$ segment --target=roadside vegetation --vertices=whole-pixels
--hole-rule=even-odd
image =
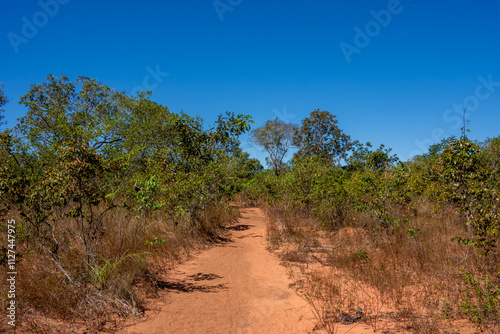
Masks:
[[[201,118],[174,112],[150,99],[148,92],[131,96],[114,90],[93,79],[81,77],[75,80],[50,75],[44,83],[33,85],[19,101],[28,111],[16,124],[0,132],[0,265],[7,266],[7,220],[16,221],[16,250],[18,321],[26,331],[42,333],[84,328],[89,332],[114,331],[123,317],[139,316],[146,306],[145,300],[162,292],[162,274],[197,249],[221,240],[227,226],[239,216],[233,202],[263,207],[269,218],[268,247],[280,255],[295,281],[294,287],[311,305],[318,322],[316,330],[335,334],[341,326],[369,325],[374,330],[423,333],[456,332],[465,325],[487,333],[497,333],[500,327],[500,136],[480,142],[469,139],[465,123],[461,136],[448,138],[430,147],[427,153],[402,162],[387,147],[357,142],[341,129],[336,115],[315,109],[299,126],[274,119],[250,131],[250,140],[269,154],[267,171],[239,147],[239,136],[250,130],[251,117],[225,112],[209,127]],[[9,102],[0,84],[0,127],[3,109]],[[284,159],[293,147],[297,150],[290,162]],[[7,281],[0,282],[1,291],[7,291]],[[10,299],[2,295],[4,311]]]
[[[499,251],[500,229],[500,136],[480,143],[467,138],[466,123],[460,138],[451,137],[431,146],[428,153],[405,162],[401,161],[382,145],[377,148],[351,140],[339,127],[335,116],[325,111],[316,110],[295,129],[293,141],[298,150],[290,162],[269,165],[274,169],[261,172],[245,184],[240,201],[264,207],[269,217],[268,241],[270,249],[275,250],[289,267],[298,291],[312,306],[318,321],[317,329],[329,333],[336,333],[342,325],[356,326],[360,321],[368,324],[375,330],[423,333],[455,332],[467,324],[487,333],[497,333],[500,327],[500,256]],[[263,131],[271,133],[275,140],[268,140],[274,147],[262,146],[265,150],[276,151],[288,145],[280,142],[279,128],[268,132],[269,125],[252,130],[261,136]]]
[[[221,114],[213,126],[206,126],[201,118],[172,112],[166,107],[153,102],[147,92],[132,96],[116,91],[93,79],[82,77],[72,81],[65,76],[57,77],[50,75],[44,83],[34,85],[19,101],[28,111],[16,125],[0,133],[0,228],[1,232],[0,261],[3,268],[7,262],[7,220],[16,220],[17,314],[17,323],[27,331],[45,333],[68,327],[85,328],[91,332],[114,329],[119,318],[141,314],[145,299],[158,293],[162,287],[162,273],[200,247],[219,240],[225,226],[236,220],[238,211],[228,202],[243,184],[262,168],[258,160],[252,159],[240,149],[238,137],[250,128],[251,121],[248,115]],[[2,89],[0,93],[0,108],[9,102]],[[3,279],[0,285],[2,291],[7,291],[7,282]],[[4,311],[9,301],[3,294],[2,301]]]

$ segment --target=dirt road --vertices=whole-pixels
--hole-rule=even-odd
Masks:
[[[232,232],[228,242],[216,246],[202,253],[191,260],[177,267],[175,272],[165,284],[165,288],[170,292],[159,314],[146,321],[125,329],[124,333],[133,334],[145,333],[149,334],[178,333],[263,333],[267,334],[278,333],[307,333],[312,331],[314,320],[308,304],[287,286],[292,282],[288,279],[285,267],[279,265],[279,260],[266,249],[266,230],[265,217],[259,209],[253,208],[241,209],[241,217],[236,225],[231,227]]]

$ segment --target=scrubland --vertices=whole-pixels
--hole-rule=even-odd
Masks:
[[[262,173],[246,184],[245,190],[239,195],[240,201],[263,207],[269,217],[268,234],[269,248],[277,253],[289,268],[298,293],[311,304],[318,322],[317,329],[329,333],[341,333],[362,324],[369,324],[374,331],[391,332],[440,333],[498,332],[500,326],[500,287],[498,171],[494,152],[498,152],[498,138],[483,144],[474,144],[466,139],[453,139],[437,148],[438,152],[419,157],[413,161],[392,165],[370,166],[369,159],[358,159],[343,167],[329,165],[316,158],[299,159],[286,173]],[[468,144],[477,149],[461,156],[460,150]]]
[[[84,76],[74,80],[50,75],[44,83],[33,85],[20,101],[28,110],[15,126],[0,133],[0,264],[16,269],[16,296],[2,295],[3,311],[15,300],[18,332],[114,332],[125,318],[140,317],[149,306],[147,300],[162,295],[162,279],[175,264],[189,257],[192,252],[224,239],[225,227],[237,219],[235,204],[263,207],[269,219],[267,238],[269,249],[279,254],[294,280],[293,288],[310,304],[317,318],[316,330],[331,333],[346,331],[363,323],[375,331],[429,333],[498,332],[500,325],[500,136],[480,142],[469,139],[465,127],[460,138],[449,137],[431,146],[427,153],[402,162],[383,145],[377,148],[353,140],[340,129],[335,115],[317,109],[298,126],[274,119],[250,132],[251,142],[267,150],[269,170],[264,170],[257,159],[253,159],[239,147],[239,136],[250,130],[251,116],[224,113],[209,127],[201,118],[173,112],[152,101],[146,92],[131,97]],[[282,161],[292,145],[298,149],[289,163]],[[10,290],[9,283],[3,279],[0,284],[1,292]],[[9,102],[0,90],[0,107]],[[12,330],[4,321],[0,330]]]

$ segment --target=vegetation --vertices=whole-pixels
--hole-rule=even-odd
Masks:
[[[294,157],[305,157],[314,156],[322,159],[325,163],[340,164],[341,160],[346,158],[347,154],[351,146],[350,137],[347,135],[337,126],[338,122],[335,115],[333,115],[327,111],[321,111],[318,109],[311,112],[309,117],[303,120],[301,126],[294,135],[293,142],[299,149]]]
[[[274,119],[250,131],[251,141],[267,150],[270,170],[266,170],[239,147],[239,136],[250,130],[250,115],[221,114],[213,126],[206,126],[201,118],[174,112],[152,101],[146,91],[132,97],[84,76],[75,80],[49,75],[44,83],[36,84],[19,100],[28,110],[15,126],[0,132],[0,231],[6,231],[6,218],[16,221],[17,254],[21,314],[28,331],[47,332],[52,324],[39,322],[40,317],[69,319],[92,330],[112,330],[114,315],[125,316],[138,313],[144,308],[142,296],[156,294],[161,288],[159,272],[182,259],[201,244],[218,241],[225,226],[235,220],[237,211],[230,203],[234,198],[264,208],[269,216],[268,239],[270,248],[280,253],[283,260],[296,264],[291,271],[300,294],[311,303],[321,331],[335,333],[339,325],[364,321],[375,330],[385,328],[422,333],[442,332],[450,319],[467,319],[481,330],[496,331],[500,325],[500,136],[479,142],[467,139],[465,125],[461,138],[450,137],[430,147],[428,153],[403,163],[382,144],[378,148],[353,140],[339,128],[337,117],[327,111],[315,110],[298,126]],[[0,116],[8,100],[0,85]],[[298,149],[290,163],[283,160],[293,145]],[[0,263],[6,263],[6,249],[2,245]]]
[[[369,143],[352,142],[338,127],[337,120],[331,114],[315,110],[302,124],[301,130],[296,132],[294,142],[299,148],[288,171],[278,175],[264,171],[248,182],[241,196],[248,201],[265,207],[270,218],[268,239],[271,249],[277,250],[285,261],[308,263],[292,271],[300,293],[310,302],[318,319],[318,326],[328,333],[336,332],[339,324],[354,323],[346,320],[364,321],[376,330],[383,328],[424,333],[437,333],[449,326],[449,319],[470,319],[477,327],[495,332],[500,324],[500,265],[499,246],[500,238],[499,137],[477,142],[468,139],[465,130],[459,139],[452,137],[430,147],[429,152],[403,163],[383,145],[376,149]]]
[[[74,81],[65,76],[57,77],[49,75],[44,83],[32,85],[28,93],[19,100],[28,110],[16,126],[0,133],[0,212],[4,218],[16,220],[17,259],[20,274],[19,289],[24,295],[19,300],[23,323],[32,331],[45,331],[36,319],[36,314],[79,321],[92,330],[109,329],[112,314],[126,315],[141,312],[143,305],[137,289],[150,294],[159,290],[157,273],[161,268],[158,263],[171,263],[181,259],[199,244],[216,241],[224,226],[234,221],[236,212],[229,202],[242,185],[261,169],[260,163],[240,150],[238,137],[250,128],[250,116],[228,113],[221,115],[212,127],[205,127],[201,118],[169,112],[168,108],[151,101],[147,92],[133,97],[116,91],[93,79],[80,77]],[[2,219],[0,229],[5,232],[7,219]],[[1,90],[1,107],[7,102]]]
[[[293,143],[293,137],[297,128],[295,125],[281,121],[277,119],[267,121],[264,125],[251,131],[250,136],[250,140],[256,145],[264,148],[269,155],[270,162],[269,163],[272,167],[273,171],[277,175],[285,171],[285,166],[283,161]]]

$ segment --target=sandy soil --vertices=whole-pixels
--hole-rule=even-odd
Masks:
[[[124,329],[123,333],[131,334],[146,333],[150,334],[165,333],[311,333],[314,326],[314,318],[307,303],[288,287],[291,281],[288,277],[286,268],[279,265],[279,259],[266,250],[266,225],[263,213],[257,208],[243,208],[238,223],[231,227],[232,232],[227,242],[218,245],[202,253],[191,260],[179,266],[163,285],[170,292],[160,312],[147,320]]]

